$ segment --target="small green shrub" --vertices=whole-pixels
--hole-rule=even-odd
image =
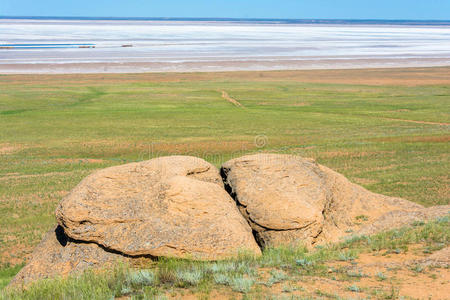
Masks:
[[[172,284],[176,283],[176,279],[177,281],[176,275],[174,271],[168,268],[159,268],[157,273],[157,277],[160,284]]]
[[[419,264],[416,264],[416,265],[410,268],[413,271],[417,273],[422,273],[424,271],[424,267]]]
[[[287,274],[282,271],[278,270],[271,270],[270,275],[271,273],[271,275],[266,285],[270,287],[271,286],[274,284],[279,283],[287,279],[289,279],[288,278]]]
[[[348,288],[349,291],[356,292],[360,292],[361,290],[358,286],[354,285],[350,286]]]
[[[358,215],[357,217],[356,215],[356,220],[359,221],[368,221],[368,217],[364,215]]]
[[[366,277],[366,275],[359,271],[358,272],[354,271],[347,271],[347,276],[352,277],[360,278],[365,277]]]
[[[425,225],[425,222],[421,221],[415,221],[410,224],[413,226],[421,226]]]
[[[151,285],[155,284],[156,280],[156,275],[150,270],[142,269],[144,270],[140,270],[132,271],[128,274],[126,279],[129,284],[135,286],[144,286]]]
[[[282,290],[282,292],[289,293],[293,292],[296,289],[289,284],[285,285],[283,285]]]
[[[377,280],[382,281],[386,280],[387,278],[387,277],[384,273],[380,272],[379,272],[376,274]]]
[[[350,261],[355,259],[356,258],[357,258],[355,254],[351,251],[343,251],[339,253],[338,258],[341,261]]]
[[[217,262],[206,266],[206,270],[214,274],[217,273],[224,273],[231,272],[235,270],[235,266],[234,262]]]
[[[121,290],[121,294],[123,295],[127,295],[131,293],[132,293],[132,291],[131,287],[125,286],[123,286]]]
[[[215,283],[222,285],[230,285],[232,280],[232,279],[228,274],[224,274],[218,273],[220,274],[214,274],[213,278]]]
[[[301,259],[297,259],[296,261],[296,265],[305,268],[312,266],[315,263],[308,258],[303,258]]]
[[[238,277],[234,277],[231,281],[230,285],[233,291],[244,293],[245,293],[249,292],[255,282],[254,280],[250,278]]]
[[[176,275],[177,279],[184,283],[188,285],[194,286],[199,284],[203,277],[203,272],[199,269],[193,269],[191,270],[177,270]]]

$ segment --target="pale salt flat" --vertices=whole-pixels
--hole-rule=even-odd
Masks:
[[[261,70],[288,69],[314,69],[431,66],[443,66],[450,65],[450,26],[403,26],[376,24],[372,25],[352,25],[270,24],[235,22],[94,20],[10,20],[2,19],[0,23],[0,45],[13,44],[95,44],[95,48],[68,48],[0,49],[0,73],[78,73],[183,71]]]

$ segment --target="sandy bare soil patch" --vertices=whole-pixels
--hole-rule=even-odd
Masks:
[[[268,81],[290,81],[316,83],[354,84],[371,85],[401,85],[406,86],[427,85],[450,84],[450,67],[426,67],[422,68],[362,69],[326,70],[271,71],[251,71],[229,72],[197,73],[151,73],[129,74],[87,74],[43,75],[9,75],[0,77],[0,84],[25,84],[29,85],[42,84],[46,84],[50,81],[54,83],[59,82],[66,84],[81,85],[79,84],[102,85],[109,83],[162,82],[203,81],[234,79],[233,80]]]
[[[21,148],[17,146],[15,146],[8,144],[0,144],[0,155],[6,155],[11,154],[15,152],[20,150]]]

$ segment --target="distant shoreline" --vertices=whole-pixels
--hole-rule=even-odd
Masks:
[[[289,61],[277,60],[279,61],[249,61],[239,62],[227,61],[205,62],[186,62],[178,63],[156,62],[127,62],[105,63],[72,63],[50,64],[45,63],[31,64],[0,64],[0,74],[103,74],[114,73],[118,74],[129,73],[190,73],[199,72],[203,73],[212,72],[263,71],[327,70],[362,69],[387,69],[406,68],[429,67],[446,67],[450,66],[450,59],[431,58],[422,60],[404,59],[352,59],[346,60],[328,59]]]

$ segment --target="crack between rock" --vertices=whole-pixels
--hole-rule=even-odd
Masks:
[[[251,218],[246,208],[247,206],[240,203],[235,192],[232,187],[228,181],[227,177],[228,170],[222,167],[220,170],[220,174],[224,183],[224,187],[227,192],[233,200],[234,200],[239,211],[252,230],[253,236],[260,249],[264,249],[264,242],[259,236],[259,232],[254,229],[255,225],[267,231],[272,231],[283,232],[301,230],[307,228],[316,223],[316,221],[312,221],[305,225],[297,228],[281,229],[276,229],[270,228],[260,224]],[[246,215],[242,214],[241,208],[244,208]],[[318,235],[322,232],[322,228]],[[326,208],[322,212],[323,214]]]
[[[224,186],[225,191],[227,192],[234,201],[239,212],[252,230],[252,234],[256,243],[261,250],[264,248],[264,242],[263,240],[259,238],[258,233],[252,226],[252,225],[243,214],[241,211],[240,207],[242,207],[246,208],[246,206],[242,205],[237,199],[236,194],[233,190],[232,186],[229,183],[227,178],[229,170],[221,166],[220,171],[220,175],[221,175]]]
[[[61,245],[63,247],[67,246],[68,243],[83,244],[94,244],[99,247],[106,252],[114,254],[120,255],[127,258],[148,258],[154,260],[158,257],[153,256],[149,254],[144,254],[130,255],[114,249],[109,248],[103,245],[93,241],[88,241],[80,240],[72,238],[65,233],[64,228],[60,225],[59,224],[55,230],[56,237],[58,241]]]
[[[307,228],[315,223],[316,223],[316,221],[312,221],[309,223],[303,226],[294,228],[282,229],[271,228],[260,224],[250,217],[250,213],[249,215],[247,210],[248,218],[255,224],[264,229],[268,231],[278,231],[276,232],[290,231],[301,230]]]
[[[99,224],[103,225],[114,224],[120,224],[134,222],[143,222],[146,220],[144,219],[117,219],[107,220],[101,219],[103,220],[95,219],[84,219],[86,220],[76,221],[69,221],[72,223],[77,223],[81,225],[88,224]]]
[[[197,174],[205,173],[210,170],[210,167],[206,167],[204,168],[200,168],[192,170],[187,172],[186,176],[189,176]]]
[[[315,245],[317,242],[317,241],[323,232],[323,226],[324,228],[326,222],[329,221],[330,221],[330,218],[328,216],[328,210],[330,209],[334,202],[334,198],[330,193],[328,194],[327,195],[327,201],[324,206],[321,213],[322,213],[323,219],[323,224],[321,228],[318,233],[314,236],[313,237],[313,241],[312,239],[311,245]],[[333,218],[331,218],[331,220],[335,226],[338,228],[340,227],[338,226]],[[328,178],[325,178],[325,180],[328,180]],[[331,186],[333,187],[334,185],[332,184]]]

